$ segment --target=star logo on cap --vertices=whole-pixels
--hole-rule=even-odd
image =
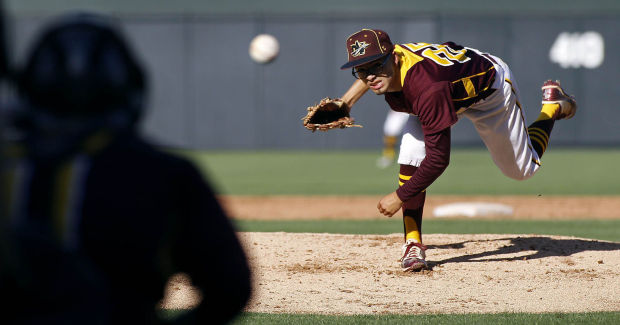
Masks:
[[[351,50],[351,55],[352,57],[356,57],[364,55],[365,53],[366,48],[370,46],[370,44],[364,41],[360,42],[357,39],[354,44],[351,45],[352,51]]]

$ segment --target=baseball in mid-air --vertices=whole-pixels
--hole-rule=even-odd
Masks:
[[[260,34],[253,38],[250,44],[249,51],[250,56],[254,61],[258,63],[265,64],[271,62],[278,56],[279,52],[279,43],[277,39],[273,36],[269,34]]]

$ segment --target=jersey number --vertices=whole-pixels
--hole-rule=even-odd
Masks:
[[[445,66],[450,66],[456,63],[462,63],[466,62],[471,59],[465,55],[467,49],[455,50],[445,45],[432,44],[424,43],[415,43],[413,44],[407,44],[412,50],[417,51],[422,50],[421,55],[427,58],[440,65]]]

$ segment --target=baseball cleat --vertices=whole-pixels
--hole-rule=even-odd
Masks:
[[[427,264],[425,260],[425,254],[426,246],[411,239],[409,239],[402,247],[403,255],[401,259],[401,267],[403,271],[416,271],[427,267]]]
[[[562,88],[559,81],[546,80],[542,87],[543,95],[542,104],[560,104],[560,110],[558,113],[556,120],[563,119],[568,119],[572,118],[575,114],[577,109],[577,104],[573,96],[567,95]]]

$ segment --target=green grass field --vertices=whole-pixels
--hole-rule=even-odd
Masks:
[[[321,152],[317,151],[279,151],[243,152],[231,151],[227,152],[185,152],[201,168],[221,194],[244,195],[334,195],[383,194],[393,191],[397,183],[398,166],[382,170],[375,167],[378,151]],[[541,170],[531,179],[524,181],[516,181],[503,176],[485,149],[457,149],[452,152],[450,165],[444,173],[428,190],[430,195],[439,194],[472,195],[481,194],[516,195],[620,195],[620,174],[616,171],[620,163],[620,149],[553,149],[545,154]]]
[[[396,166],[383,170],[377,169],[374,164],[378,151],[319,152],[283,151],[243,152],[185,152],[202,170],[220,194],[237,195],[383,195],[394,190],[398,171]],[[620,200],[620,174],[616,170],[620,163],[620,149],[554,149],[545,154],[542,169],[530,180],[519,182],[504,177],[494,165],[487,151],[483,149],[467,150],[453,150],[450,167],[429,189],[429,195],[618,195]],[[378,315],[335,316],[245,313],[236,320],[235,324],[502,324],[620,324],[620,312],[599,313],[502,314]],[[620,220],[568,220],[558,221],[516,220],[481,220],[450,219],[424,221],[424,233],[475,233],[510,234],[527,233],[574,236],[620,242]],[[270,231],[369,234],[385,234],[399,232],[402,228],[400,217],[386,220],[268,221],[235,221],[240,231]]]
[[[620,220],[570,220],[562,221],[540,220],[487,220],[465,219],[441,219],[439,220],[425,220],[423,224],[423,230],[425,234],[439,233],[448,234],[528,234],[574,236],[585,238],[620,242]],[[376,220],[333,220],[267,221],[243,220],[236,221],[238,229],[242,231],[275,232],[300,232],[323,233],[358,234],[388,234],[402,232],[402,218],[395,217],[390,219]]]

